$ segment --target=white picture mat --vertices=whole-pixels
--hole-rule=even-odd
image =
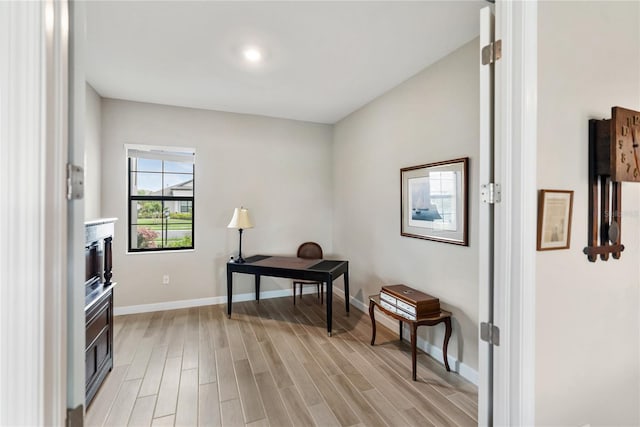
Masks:
[[[569,219],[571,207],[571,193],[557,192],[545,192],[543,200],[543,213],[541,229],[541,240],[540,245],[542,249],[555,248],[563,248],[568,246],[568,241],[570,233],[569,225],[570,227]]]

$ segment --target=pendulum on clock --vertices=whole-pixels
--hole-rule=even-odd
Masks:
[[[612,107],[612,119],[598,120],[589,120],[589,216],[588,245],[583,251],[591,262],[595,262],[599,256],[603,260],[608,260],[610,255],[615,259],[619,259],[625,246],[621,244],[621,212],[622,182],[640,182],[640,165],[639,161],[640,151],[640,112],[618,107]]]

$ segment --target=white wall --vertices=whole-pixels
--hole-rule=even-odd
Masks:
[[[294,255],[299,244],[308,240],[319,242],[328,256],[332,254],[332,126],[263,117],[104,99],[102,105],[102,216],[118,218],[114,250],[114,280],[119,283],[115,293],[115,306],[124,306],[220,296],[226,295],[226,261],[238,251],[238,230],[227,229],[234,208],[243,205],[249,209],[255,227],[243,233],[243,256],[261,253]],[[126,168],[124,144],[141,144],[194,147],[196,151],[195,182],[195,252],[126,254],[127,231]],[[292,283],[285,279],[262,278],[261,290],[290,289]],[[235,275],[234,294],[253,292],[253,280],[244,275]],[[163,273],[170,275],[170,285],[161,285]]]
[[[84,164],[85,180],[85,199],[84,203],[85,209],[85,219],[93,219],[101,217],[101,112],[101,99],[97,92],[86,82],[86,91],[85,132],[85,160]]]
[[[588,183],[588,118],[611,118],[610,108],[615,104],[640,111],[640,2],[548,2],[539,4],[538,188],[543,189],[566,189],[575,191],[570,250],[537,252],[536,335],[536,423],[540,425],[640,425],[640,383],[639,254],[639,184],[623,184],[622,241],[626,248],[620,260],[589,262],[581,250],[587,243]]]
[[[339,256],[350,260],[350,294],[365,303],[368,296],[379,292],[382,283],[403,283],[439,297],[444,308],[453,311],[453,334],[448,353],[477,371],[478,276],[478,215],[475,207],[478,203],[479,102],[478,46],[476,39],[339,122],[334,132],[334,249]],[[470,156],[469,247],[460,246],[400,236],[400,169],[404,167]],[[441,349],[444,328],[419,328],[419,334]]]

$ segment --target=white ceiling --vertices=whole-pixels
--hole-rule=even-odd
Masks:
[[[479,32],[479,9],[488,4],[483,0],[463,1],[439,1],[389,2],[367,1],[345,2],[285,2],[97,1],[86,2],[87,24],[87,81],[104,97],[214,110],[254,114],[324,123],[334,123],[477,36]],[[266,58],[260,66],[250,65],[242,59],[241,50],[247,44],[257,45],[264,50]]]

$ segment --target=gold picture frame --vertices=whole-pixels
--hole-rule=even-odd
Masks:
[[[544,189],[539,191],[538,210],[537,235],[537,251],[570,249],[571,227],[573,196],[574,191],[566,190],[552,190]]]

